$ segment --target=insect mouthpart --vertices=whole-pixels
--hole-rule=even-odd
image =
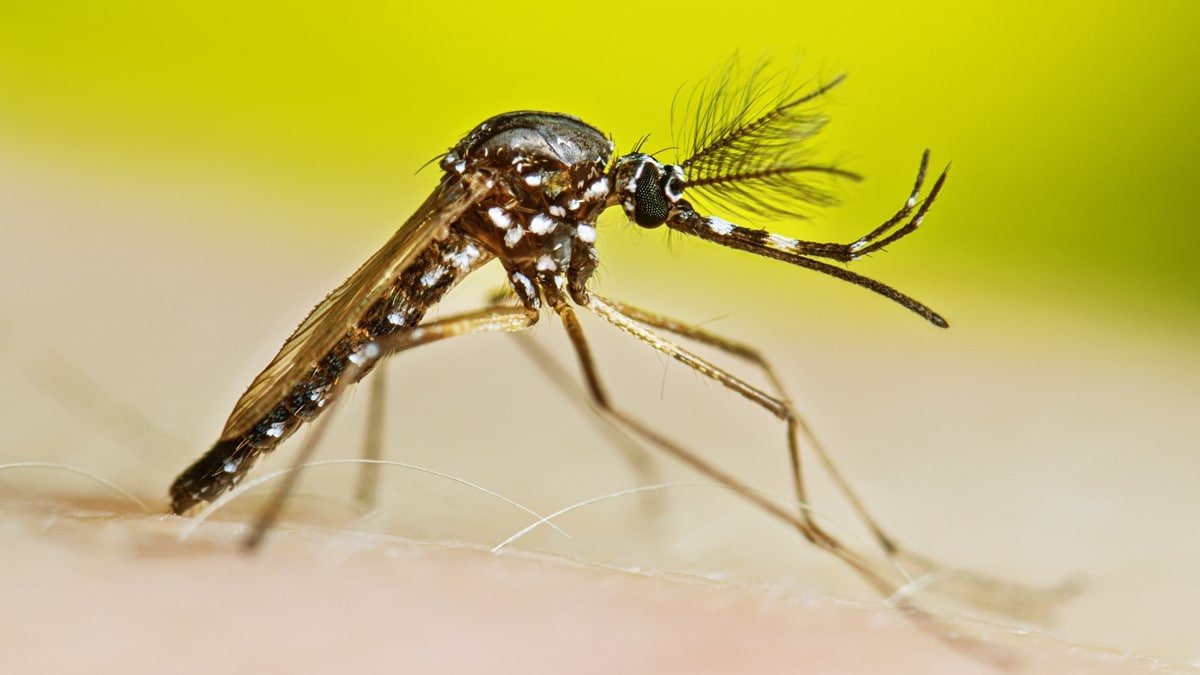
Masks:
[[[674,205],[680,201],[684,186],[684,176],[682,167],[677,165],[665,165],[649,155],[636,153],[620,157],[614,167],[621,206],[630,220],[645,228],[654,228],[666,223]]]

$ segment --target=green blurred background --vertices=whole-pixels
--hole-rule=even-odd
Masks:
[[[7,2],[0,6],[0,134],[7,152],[30,163],[60,163],[139,183],[151,178],[174,190],[204,189],[216,200],[278,201],[263,227],[319,238],[340,232],[305,232],[306,220],[286,218],[286,209],[304,212],[312,200],[340,204],[343,228],[363,227],[381,207],[402,211],[430,189],[434,169],[415,177],[412,172],[488,115],[520,107],[571,112],[613,134],[622,150],[649,132],[654,147],[669,145],[668,110],[677,88],[704,77],[734,52],[822,76],[847,70],[851,77],[827,107],[834,121],[821,141],[830,154],[869,178],[864,186],[846,186],[846,207],[817,219],[817,229],[781,226],[795,236],[851,238],[899,202],[922,147],[933,148],[935,163],[954,161],[953,180],[926,231],[868,268],[932,302],[958,292],[1046,305],[1047,315],[1078,309],[1172,329],[1195,330],[1200,308],[1195,250],[1200,241],[1189,197],[1199,178],[1198,80],[1200,7],[1193,3],[915,3],[737,3],[606,3],[587,7],[556,3],[339,3],[336,8],[304,3]],[[635,265],[661,257],[659,246],[629,246]],[[912,277],[948,286],[931,294],[912,287]],[[705,264],[716,260],[707,249],[697,254]],[[743,255],[729,269],[749,270]]]

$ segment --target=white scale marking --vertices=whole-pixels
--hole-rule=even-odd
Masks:
[[[281,422],[277,422],[270,425],[270,427],[265,431],[266,435],[275,438],[281,437],[284,431],[285,423]]]
[[[347,358],[352,364],[358,367],[362,367],[367,362],[378,358],[381,354],[381,349],[377,343],[372,341],[367,343],[351,354]]]
[[[502,229],[507,229],[511,224],[511,218],[504,209],[498,206],[488,208],[488,216],[495,226]]]
[[[556,204],[557,205],[551,205],[548,210],[551,215],[561,218],[566,216],[566,211],[563,207]]]
[[[682,197],[682,190],[676,188],[681,188],[683,179],[682,170],[679,166],[671,164],[669,173],[670,177],[676,180],[667,180],[664,184],[664,191],[669,200],[673,203],[677,203]]]
[[[538,186],[542,184],[543,176],[539,173],[532,173],[524,177],[524,182],[528,185],[534,187]]]
[[[471,266],[480,255],[479,249],[473,244],[468,244],[461,252],[455,253],[449,253],[443,257],[444,261],[451,264],[460,271],[464,273],[469,271]]]
[[[558,267],[557,263],[548,255],[543,255],[537,260],[536,267],[537,271],[556,271]]]
[[[532,219],[529,225],[529,231],[534,234],[539,235],[544,235],[553,231],[557,224],[555,220],[544,214],[538,213]]]
[[[576,229],[576,237],[581,241],[587,243],[594,243],[596,240],[596,231],[594,227],[588,224],[579,224]]]
[[[439,265],[422,275],[420,281],[423,286],[427,287],[431,287],[437,283],[447,272],[446,268],[440,265]]]
[[[534,287],[530,279],[520,272],[516,272],[512,276],[513,281],[521,285],[522,289],[525,293],[525,297],[536,298]]]
[[[798,242],[796,239],[786,237],[776,234],[770,234],[768,237],[768,241],[769,245],[777,249],[788,251],[794,250]]]
[[[725,236],[731,234],[735,227],[733,224],[720,218],[713,216],[708,216],[705,220],[710,230],[719,235]]]
[[[508,229],[504,237],[504,242],[507,247],[512,248],[518,243],[523,236],[525,231],[519,224],[515,224]]]
[[[398,326],[405,326],[405,316],[400,312],[392,312],[386,316],[389,323]]]
[[[609,194],[609,184],[606,177],[601,177],[589,186],[584,195],[585,199],[592,201],[598,201],[604,199]]]

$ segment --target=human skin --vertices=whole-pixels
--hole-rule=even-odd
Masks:
[[[53,503],[21,500],[5,503],[0,536],[5,553],[0,587],[7,609],[0,621],[6,647],[2,659],[6,672],[411,672],[884,673],[1003,673],[976,648],[955,649],[879,603],[851,603],[827,597],[648,573],[631,573],[554,557],[492,553],[474,547],[418,542],[387,535],[314,527],[284,527],[274,530],[262,551],[246,555],[238,545],[245,528],[239,523],[209,522],[181,544],[177,536],[187,521],[171,515],[134,513],[125,503]],[[1006,658],[1012,672],[1099,673],[1147,673],[1146,664],[1043,637],[962,622],[957,625]]]

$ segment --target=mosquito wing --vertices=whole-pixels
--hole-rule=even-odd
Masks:
[[[443,236],[449,226],[487,191],[487,181],[479,177],[465,179],[459,176],[446,176],[434,192],[382,247],[339,287],[318,304],[287,340],[267,367],[258,375],[238,401],[222,432],[222,440],[236,437],[248,431],[274,408],[356,324],[359,318],[391,285],[429,243]]]

